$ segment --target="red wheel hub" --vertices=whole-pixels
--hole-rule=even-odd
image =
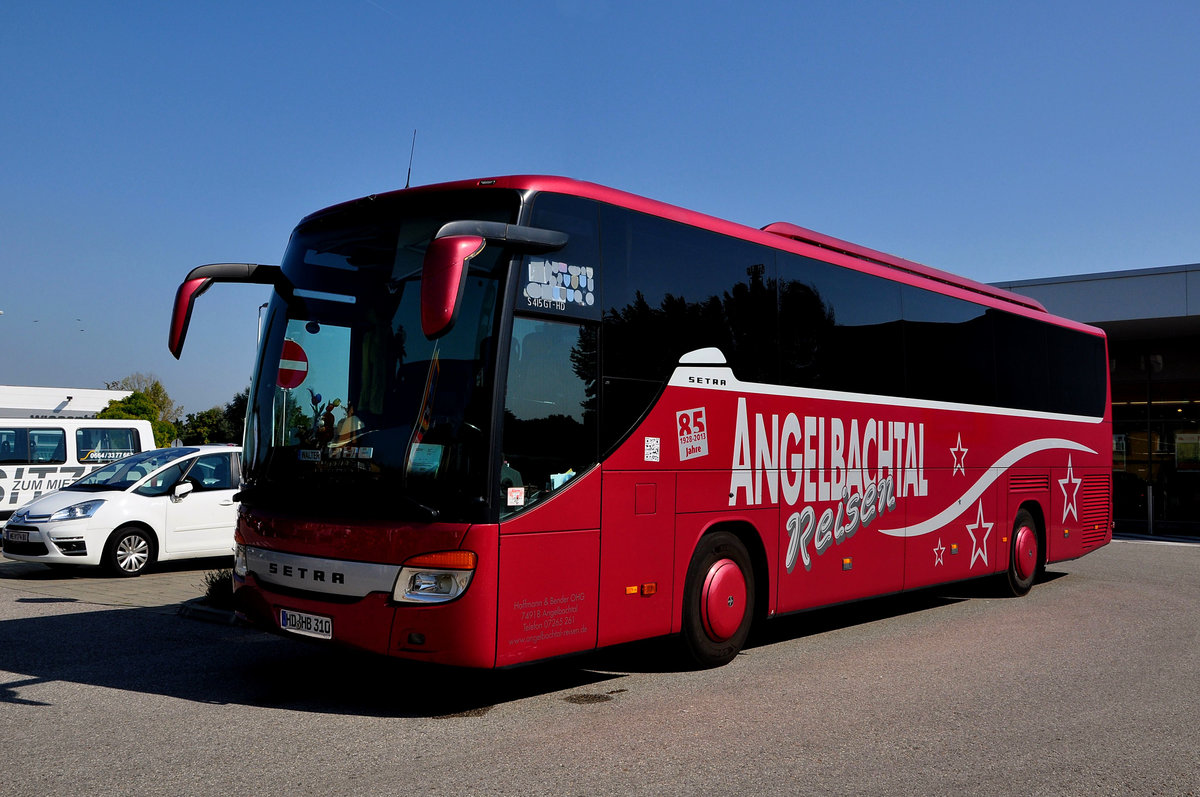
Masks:
[[[1021,526],[1015,533],[1014,545],[1015,569],[1018,576],[1023,581],[1032,577],[1036,569],[1037,563],[1037,541],[1036,532],[1028,526]]]
[[[726,558],[713,563],[706,576],[701,596],[701,617],[705,631],[713,641],[722,642],[732,637],[741,625],[745,616],[747,591],[745,577],[739,566],[731,559]]]

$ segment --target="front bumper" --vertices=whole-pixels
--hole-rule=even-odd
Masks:
[[[100,563],[104,543],[103,534],[98,535],[90,530],[86,523],[74,523],[70,522],[50,524],[24,523],[15,523],[11,521],[3,527],[3,556],[12,560],[57,564],[96,565]]]
[[[281,628],[281,610],[312,615],[332,620],[332,643],[385,655],[457,666],[490,668],[496,665],[496,599],[495,558],[479,551],[479,563],[471,584],[461,596],[444,603],[426,605],[396,602],[392,595],[399,566],[375,565],[309,557],[293,557],[247,548],[247,572],[234,577],[234,606],[239,615],[260,628],[290,636],[294,633]],[[349,588],[359,567],[367,571],[378,568],[378,575],[362,591]],[[345,573],[345,579],[334,590],[334,573]],[[287,581],[282,569],[290,560],[292,581]],[[303,583],[297,582],[299,566],[307,569]],[[322,572],[323,583],[312,577],[315,570]],[[394,573],[390,580],[383,575],[384,568]]]

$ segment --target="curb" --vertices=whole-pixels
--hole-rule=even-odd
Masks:
[[[238,621],[233,611],[229,610],[216,608],[206,604],[204,598],[194,598],[179,605],[177,612],[179,616],[187,618],[216,624],[237,625]]]
[[[1135,542],[1154,542],[1180,544],[1196,544],[1200,543],[1200,538],[1196,537],[1191,537],[1160,535],[1152,535],[1125,533],[1120,534],[1114,533],[1112,538],[1115,540]]]

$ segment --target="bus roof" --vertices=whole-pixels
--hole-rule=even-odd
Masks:
[[[833,252],[858,261],[915,277],[918,282],[931,281],[1040,314],[1048,314],[1046,308],[1034,299],[912,261],[845,241],[786,222],[776,222],[759,229],[590,182],[550,175],[510,175],[425,185],[366,197],[337,205],[312,214],[309,218],[365,201],[397,195],[452,190],[503,188],[524,192],[543,191],[575,195],[629,208],[721,233],[777,247],[779,238]]]
[[[761,228],[765,231],[878,264],[910,273],[997,299],[1021,305],[1031,309],[1046,312],[1046,308],[1034,299],[908,260],[874,250],[785,222],[777,222]]]

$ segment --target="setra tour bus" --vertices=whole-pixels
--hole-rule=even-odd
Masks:
[[[310,215],[294,230],[280,266],[217,264],[194,268],[177,293],[169,347],[179,357],[195,299],[215,282],[259,283],[273,288],[250,391],[234,582],[237,611],[259,626],[399,657],[473,667],[500,667],[673,633],[701,666],[726,664],[742,649],[753,620],[949,582],[993,575],[1014,596],[1026,593],[1047,564],[1077,558],[1111,540],[1110,413],[1106,341],[1100,330],[1053,316],[1033,300],[781,222],[754,229],[589,183],[556,177],[514,176],[413,188],[351,201]]]

